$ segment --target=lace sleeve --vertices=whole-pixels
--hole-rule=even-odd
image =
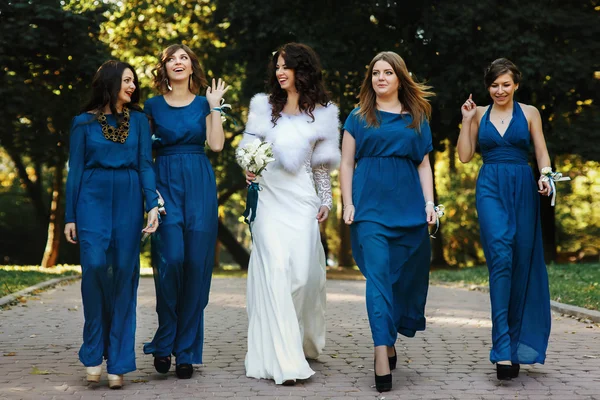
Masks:
[[[321,201],[321,205],[328,207],[331,211],[332,205],[332,191],[330,178],[329,167],[325,164],[321,164],[314,168],[313,169],[313,174],[316,187],[318,195]]]

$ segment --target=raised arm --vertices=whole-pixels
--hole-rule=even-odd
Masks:
[[[223,125],[219,108],[221,100],[226,92],[229,90],[229,86],[226,86],[224,81],[219,78],[217,83],[213,77],[212,86],[207,89],[206,97],[208,101],[210,109],[210,114],[206,117],[207,141],[210,148],[213,152],[220,152],[223,148],[225,140]]]
[[[475,103],[472,99],[472,95],[470,95],[461,108],[462,115],[463,117],[459,136],[457,144],[457,149],[460,161],[467,164],[473,157],[476,149],[478,128],[477,113],[477,107]]]

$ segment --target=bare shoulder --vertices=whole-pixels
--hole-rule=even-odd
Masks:
[[[489,105],[487,106],[477,106],[476,117],[476,122],[478,126],[483,116],[487,111],[489,107]]]
[[[535,106],[529,105],[522,103],[518,103],[523,111],[524,114],[529,124],[533,123],[536,124],[540,122],[541,120],[541,116],[539,111]]]
[[[528,117],[532,117],[540,114],[538,109],[535,106],[522,103],[518,103],[526,116]]]

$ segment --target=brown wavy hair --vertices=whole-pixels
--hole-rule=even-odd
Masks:
[[[188,88],[193,94],[199,94],[201,88],[207,87],[207,82],[205,74],[195,53],[187,46],[183,44],[173,44],[163,50],[158,63],[153,70],[154,81],[153,82],[155,88],[159,93],[164,94],[169,92],[168,86],[168,77],[166,69],[167,60],[176,52],[181,49],[185,51],[191,60],[193,72],[190,76]]]
[[[269,64],[268,90],[270,94],[269,101],[272,107],[271,120],[274,125],[281,116],[281,113],[287,101],[287,92],[280,85],[275,74],[278,58],[281,54],[288,69],[293,69],[295,80],[295,87],[299,94],[299,110],[308,114],[314,122],[313,112],[317,105],[326,106],[330,101],[330,96],[326,89],[324,84],[321,64],[318,56],[312,48],[306,45],[298,43],[287,43],[278,49],[273,55]]]
[[[505,58],[500,58],[493,61],[486,69],[484,73],[484,80],[486,89],[490,87],[498,77],[507,73],[511,75],[515,84],[519,84],[522,78],[522,74],[515,64],[509,60]]]
[[[361,86],[359,97],[359,108],[358,115],[366,121],[368,127],[378,127],[380,123],[376,105],[376,94],[372,85],[372,75],[375,63],[379,61],[384,61],[389,63],[397,76],[399,80],[398,98],[402,106],[403,111],[408,111],[414,120],[407,126],[420,133],[420,127],[423,122],[431,118],[432,107],[426,98],[436,95],[429,90],[431,87],[415,81],[410,74],[403,59],[397,53],[389,51],[385,51],[377,54],[370,63],[364,80]]]

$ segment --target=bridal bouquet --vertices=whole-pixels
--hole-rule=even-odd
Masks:
[[[267,165],[276,160],[273,156],[272,145],[271,143],[256,139],[243,147],[238,148],[236,152],[236,158],[240,166],[247,171],[254,173],[258,178],[265,169]],[[258,182],[253,182],[249,185],[246,203],[246,208],[243,214],[245,222],[249,224],[255,219],[258,202],[258,193],[261,189]]]

